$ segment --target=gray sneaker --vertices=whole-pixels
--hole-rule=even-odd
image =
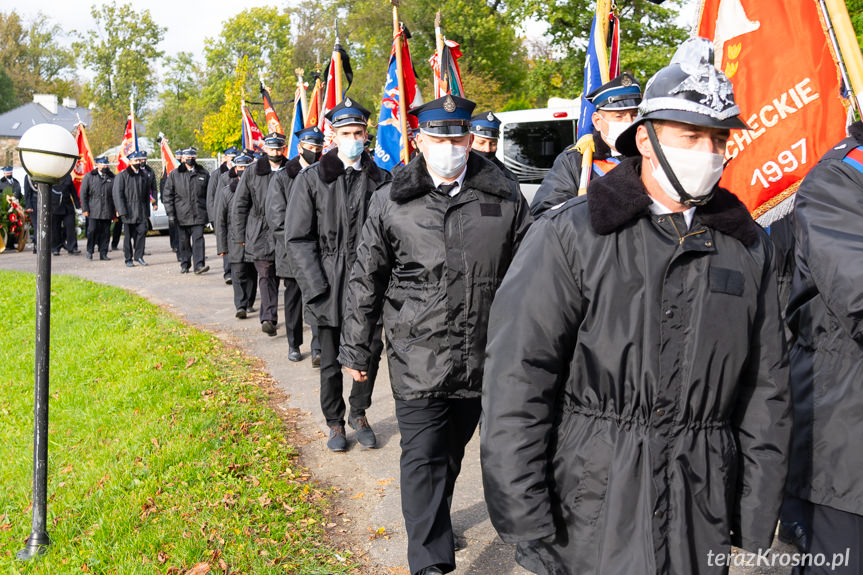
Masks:
[[[327,448],[334,452],[344,452],[347,447],[347,443],[344,426],[336,426],[330,428],[330,432]]]
[[[376,437],[365,416],[360,416],[355,418],[351,417],[348,418],[348,423],[356,432],[356,439],[361,445],[367,448],[374,448],[377,446]]]

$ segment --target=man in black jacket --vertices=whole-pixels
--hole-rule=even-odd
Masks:
[[[110,224],[116,212],[112,195],[115,176],[110,169],[107,156],[101,156],[94,159],[95,169],[84,175],[80,190],[82,209],[83,215],[88,218],[86,255],[87,259],[93,259],[94,249],[98,248],[100,260],[110,260],[107,254],[110,238]]]
[[[184,163],[171,172],[168,176],[162,196],[169,222],[173,222],[178,226],[179,256],[181,273],[188,273],[194,263],[194,274],[202,274],[209,270],[209,266],[205,264],[205,245],[203,229],[208,220],[207,207],[207,186],[210,174],[202,166],[197,164],[197,150],[187,148]]]
[[[491,311],[482,401],[481,458],[486,501],[492,523],[506,543],[517,543],[516,560],[534,574],[587,575],[647,572],[658,575],[725,575],[732,544],[754,552],[771,547],[785,481],[791,424],[787,364],[770,239],[732,193],[719,187],[730,129],[745,129],[730,81],[714,67],[712,42],[698,37],[685,42],[648,84],[638,119],[615,142],[626,158],[610,173],[591,182],[588,193],[548,212],[533,224],[497,292]]]
[[[387,335],[387,355],[402,448],[400,464],[402,507],[408,539],[408,560],[411,573],[426,575],[446,573],[455,569],[454,541],[449,510],[465,447],[475,431],[481,412],[480,400],[488,313],[495,293],[531,220],[528,207],[516,184],[493,165],[471,151],[470,116],[474,102],[447,95],[410,111],[419,119],[418,145],[422,153],[395,174],[392,182],[374,193],[350,280],[339,361],[357,382],[366,380],[372,359],[372,345],[382,315]]]
[[[324,135],[316,125],[299,131],[294,134],[298,137],[297,156],[287,162],[283,170],[278,170],[270,181],[266,203],[266,214],[275,249],[275,264],[277,277],[284,279],[285,288],[284,297],[285,325],[289,349],[288,360],[296,362],[302,359],[300,348],[303,341],[302,300],[299,285],[296,280],[286,253],[285,236],[286,210],[292,187],[300,171],[319,160],[323,147]],[[320,346],[317,334],[317,327],[312,323],[311,357],[313,366],[320,367]]]
[[[51,210],[52,232],[52,255],[60,255],[60,249],[64,247],[70,255],[77,255],[81,252],[76,246],[77,242],[76,225],[76,211],[80,206],[78,195],[70,175],[67,175],[57,183],[51,186]]]
[[[13,176],[13,166],[5,166],[2,170],[2,177],[0,177],[0,194],[11,193],[14,197],[20,201],[23,200],[22,192],[20,184]],[[5,192],[8,188],[11,192]]]
[[[641,88],[635,79],[625,72],[588,95],[584,98],[593,104],[597,110],[591,116],[594,130],[593,141],[595,148],[590,178],[592,180],[606,174],[620,162],[620,154],[615,145],[616,138],[633,122],[641,99]],[[578,195],[581,181],[583,156],[576,143],[559,155],[537,191],[531,203],[531,211],[534,216],[538,216],[550,208]]]
[[[490,111],[474,115],[471,119],[470,132],[473,136],[472,145],[472,150],[490,161],[502,171],[505,176],[513,181],[518,182],[517,176],[498,159],[496,155],[500,133],[500,127],[501,121]]]
[[[863,272],[859,257],[863,241],[863,125],[859,121],[849,128],[850,136],[828,152],[808,174],[799,187],[794,210],[795,267],[786,319],[792,333],[790,367],[794,415],[794,426],[787,491],[792,496],[802,500],[810,553],[829,557],[846,556],[850,562],[838,568],[810,566],[793,571],[802,574],[863,574],[863,452],[857,442],[863,434],[863,312]]]
[[[235,146],[230,146],[223,151],[222,156],[222,163],[215,169],[210,172],[207,190],[207,208],[208,220],[215,228],[215,220],[216,212],[215,205],[216,197],[220,188],[224,185],[222,178],[233,166],[233,160],[239,154],[239,150]],[[229,285],[231,281],[230,262],[226,255],[223,259],[223,278]]]
[[[284,155],[285,145],[285,138],[283,134],[271,133],[264,140],[264,148],[266,155],[256,160],[253,166],[245,171],[240,179],[232,206],[231,224],[233,236],[242,243],[246,251],[253,259],[258,278],[261,302],[259,315],[262,331],[269,336],[275,336],[277,332],[278,314],[278,282],[275,265],[275,250],[265,211],[266,198],[270,182],[276,172],[283,169],[287,161]]]
[[[235,315],[238,319],[246,319],[248,312],[252,310],[257,295],[257,274],[252,256],[246,251],[243,239],[232,235],[236,230],[230,223],[236,190],[243,173],[253,162],[253,152],[246,150],[234,158],[234,165],[224,174],[228,181],[217,191],[214,203],[215,214],[214,229],[217,240],[217,254],[229,260],[232,277],[231,285],[234,293]]]
[[[336,148],[321,157],[320,161],[301,172],[294,183],[287,209],[285,232],[289,262],[299,285],[307,311],[317,325],[321,346],[321,407],[329,429],[328,449],[343,452],[347,447],[344,424],[346,406],[343,397],[343,376],[338,359],[340,337],[346,299],[348,275],[355,260],[361,232],[373,192],[390,180],[390,174],[378,168],[364,147],[367,136],[368,110],[348,97],[327,114],[334,128]],[[357,442],[366,447],[376,447],[376,437],[366,417],[366,411],[369,407],[382,346],[380,329],[375,329],[367,378],[362,382],[354,380],[350,395],[349,423],[357,432]]]
[[[136,262],[142,266],[148,266],[143,258],[151,204],[150,200],[152,184],[150,180],[150,173],[141,167],[146,161],[146,157],[144,153],[137,151],[129,154],[130,165],[116,176],[112,193],[115,207],[118,217],[122,220],[124,229],[124,239],[123,248],[126,267],[134,267]]]

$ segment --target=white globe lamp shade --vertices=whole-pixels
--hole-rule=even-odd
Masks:
[[[43,183],[52,184],[57,182],[67,175],[73,168],[79,157],[76,140],[69,131],[59,125],[44,123],[35,125],[27,130],[22,136],[17,147],[23,167],[34,181]]]

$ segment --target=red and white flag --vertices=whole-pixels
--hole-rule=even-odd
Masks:
[[[128,155],[138,150],[134,116],[130,112],[127,122],[120,148],[118,152],[117,163],[117,171],[119,172],[127,168],[129,165]]]
[[[169,174],[180,165],[170,147],[166,138],[162,137],[161,139],[160,150],[161,159],[163,164],[163,169],[165,174]]]
[[[71,176],[77,192],[80,196],[80,188],[83,177],[95,168],[94,158],[90,147],[83,122],[77,125],[76,138],[79,158],[74,167]]]

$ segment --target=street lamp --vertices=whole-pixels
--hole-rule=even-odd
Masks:
[[[18,559],[27,560],[44,553],[50,542],[46,526],[49,381],[50,302],[51,280],[51,258],[50,187],[69,174],[79,157],[76,141],[69,131],[55,124],[38,124],[28,129],[22,136],[17,147],[22,165],[34,183],[38,186],[37,240],[37,305],[36,314],[34,432],[33,487],[33,506],[32,529],[25,548],[16,554]]]

